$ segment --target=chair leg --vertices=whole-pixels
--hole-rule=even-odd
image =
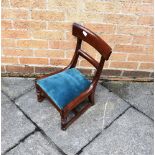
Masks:
[[[90,107],[92,106],[90,104],[86,104],[88,105],[84,105],[86,106],[82,108],[84,109],[82,109],[78,112],[76,112],[75,116],[74,116],[69,120],[67,120],[67,115],[65,118],[62,113],[61,118],[61,129],[64,130],[65,130],[76,120]]]
[[[37,98],[38,102],[42,102],[43,101],[45,97],[44,97],[43,93],[37,85],[36,84],[36,88]]]
[[[67,117],[62,114],[61,119],[61,128],[64,132],[67,128],[66,127],[67,121]]]
[[[92,105],[92,107],[95,103],[94,96],[95,93],[94,92],[88,96],[88,98],[90,102]]]

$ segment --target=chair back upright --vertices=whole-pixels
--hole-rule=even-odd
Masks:
[[[90,30],[74,22],[72,30],[72,36],[73,34],[76,38],[77,36],[77,43],[75,51],[75,53],[71,62],[70,67],[71,68],[76,66],[79,56],[82,56],[84,58],[96,68],[96,72],[94,77],[92,81],[92,84],[96,86],[97,83],[100,77],[100,75],[102,71],[104,64],[105,60],[108,60],[112,52],[112,50],[110,46],[102,39],[100,37]],[[89,55],[84,51],[81,48],[82,41],[86,42],[87,43],[96,49],[101,55],[101,57],[100,62],[97,62],[94,58]]]

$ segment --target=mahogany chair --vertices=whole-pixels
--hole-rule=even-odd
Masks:
[[[70,63],[67,67],[59,71],[54,72],[36,79],[35,84],[36,84],[37,98],[40,103],[45,97],[49,99],[49,100],[58,111],[60,113],[61,119],[61,129],[64,130],[72,123],[91,106],[94,105],[94,95],[97,83],[100,77],[104,64],[105,60],[109,60],[108,59],[112,51],[111,50],[110,46],[98,36],[94,33],[88,29],[76,23],[73,24],[72,34],[76,37],[77,37],[77,43],[74,55],[71,62]],[[96,68],[96,71],[92,81],[88,80],[80,71],[75,68],[79,56],[83,57],[84,58]],[[100,62],[98,62],[81,49],[81,45],[82,41],[84,41],[96,49],[101,55]],[[84,105],[84,107],[79,110],[77,110],[77,106],[83,101],[87,98],[88,99],[90,99],[88,103]],[[74,115],[70,118],[69,119],[69,114],[72,112]]]

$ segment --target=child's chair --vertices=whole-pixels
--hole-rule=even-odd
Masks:
[[[110,46],[98,36],[96,34],[82,26],[76,23],[73,24],[72,34],[76,37],[77,37],[77,43],[75,51],[75,53],[71,62],[67,67],[61,70],[44,76],[37,79],[35,83],[36,85],[37,97],[39,102],[43,101],[45,97],[49,99],[49,100],[53,105],[60,113],[61,117],[61,129],[64,130],[72,123],[92,105],[94,105],[94,95],[97,83],[100,77],[104,64],[105,60],[109,60],[108,59],[112,51],[111,50]],[[84,58],[96,68],[95,76],[93,77],[92,81],[88,80],[80,71],[75,68],[79,56],[81,56]],[[99,63],[93,58],[86,53],[81,49],[81,45],[82,41],[86,42],[97,50],[101,55],[100,61]],[[90,102],[89,104],[89,102],[83,106],[84,107],[79,109],[81,110],[77,110],[77,106],[83,101],[87,98],[87,96]],[[67,116],[72,112],[74,114],[71,118]]]

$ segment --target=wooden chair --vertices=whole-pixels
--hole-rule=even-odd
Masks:
[[[74,55],[71,62],[70,63],[67,67],[59,71],[54,72],[39,78],[35,80],[38,101],[41,102],[45,97],[49,99],[49,100],[58,111],[60,113],[61,117],[61,129],[64,130],[72,123],[91,106],[94,105],[94,95],[97,83],[100,77],[104,64],[105,60],[109,60],[108,59],[111,53],[111,49],[109,45],[98,36],[94,33],[88,29],[76,23],[73,24],[72,34],[76,37],[77,37],[77,43]],[[96,68],[95,76],[93,77],[92,81],[88,80],[80,71],[75,68],[79,56],[83,57],[84,58]],[[82,41],[84,41],[96,49],[101,55],[100,61],[99,63],[85,52],[81,49],[81,45]],[[90,102],[90,103],[85,104],[83,108],[78,111],[76,108],[80,103],[86,99],[87,98],[88,98]],[[74,113],[73,117],[69,119],[68,115],[69,117],[70,112]]]

